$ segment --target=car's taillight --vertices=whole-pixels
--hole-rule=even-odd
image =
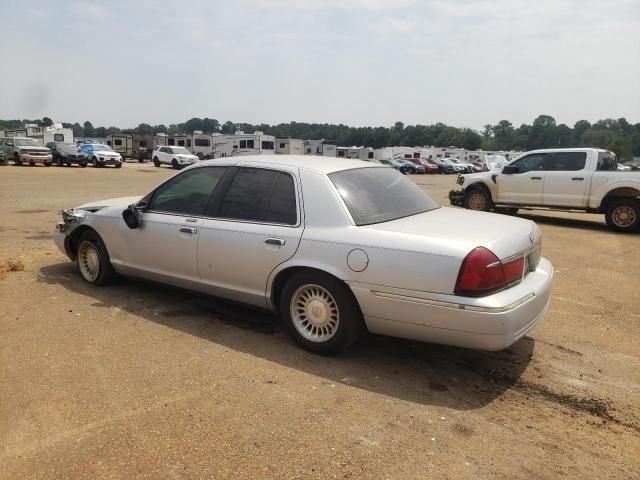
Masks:
[[[477,247],[466,256],[460,269],[455,289],[455,294],[463,296],[483,296],[502,289],[514,282],[519,281],[522,277],[524,266],[524,257],[520,257],[503,264],[494,253],[483,247]]]

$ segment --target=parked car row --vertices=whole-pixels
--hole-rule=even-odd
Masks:
[[[36,139],[24,137],[7,137],[0,139],[0,151],[2,155],[0,159],[0,164],[7,163],[9,159],[17,166],[27,163],[31,165],[41,163],[48,167],[55,163],[59,166],[66,166],[77,165],[83,168],[90,164],[94,167],[103,167],[108,165],[121,168],[123,160],[120,154],[114,151],[107,145],[94,143],[78,144],[66,142],[50,142],[43,146]]]

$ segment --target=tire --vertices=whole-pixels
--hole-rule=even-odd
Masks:
[[[153,160],[154,166],[156,167],[160,167],[160,165],[161,165],[159,160],[158,157],[154,157]]]
[[[47,167],[53,166],[52,165],[53,163],[51,162],[44,162],[44,166]]]
[[[56,163],[58,167],[61,167],[66,165],[64,164],[61,156],[59,155],[57,155],[56,158]]]
[[[21,160],[20,159],[19,155],[16,151],[14,154],[14,164],[17,166],[21,166],[22,164]]]
[[[107,285],[115,282],[118,277],[110,262],[109,256],[106,248],[101,238],[95,231],[89,230],[81,235],[78,241],[77,246],[76,264],[79,272],[84,281],[93,285]]]
[[[92,164],[93,168],[98,168],[99,166],[98,162],[96,157],[93,157],[92,160]]]
[[[288,281],[283,289],[280,301],[281,318],[292,339],[303,348],[314,353],[328,355],[340,352],[356,341],[363,329],[364,323],[360,309],[352,293],[344,283],[325,273],[310,271],[302,271],[293,275]],[[317,323],[313,323],[310,318],[314,313],[319,316]]]
[[[607,224],[611,229],[622,232],[632,232],[637,230],[640,226],[640,203],[637,199],[624,197],[609,201],[606,206],[605,215],[605,219]]]
[[[87,162],[81,162],[83,163],[79,163],[79,166],[82,168],[86,168],[87,166]]]
[[[478,187],[466,189],[468,190],[465,192],[464,201],[464,208],[477,211],[489,211],[492,206],[492,202],[491,197],[489,193],[486,188]]]
[[[116,168],[118,169],[122,167],[122,163],[119,163],[115,165],[115,169]]]
[[[180,166],[177,160],[176,159],[172,159],[172,166],[174,169],[179,170],[180,168]]]

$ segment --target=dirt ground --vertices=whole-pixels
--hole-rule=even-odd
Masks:
[[[50,237],[60,209],[96,199],[145,193],[173,171],[130,163],[121,169],[0,167],[0,265],[0,375],[0,478],[400,478],[640,478],[640,236],[608,232],[600,215],[527,213],[543,229],[543,254],[556,266],[553,299],[547,315],[529,335],[504,352],[486,353],[369,335],[344,355],[327,359],[296,348],[271,314],[151,284],[127,280],[113,287],[95,288],[83,283],[70,262],[56,250]],[[455,177],[434,175],[412,177],[443,206]]]

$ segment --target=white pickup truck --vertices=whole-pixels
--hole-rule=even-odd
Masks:
[[[460,188],[449,193],[450,204],[476,210],[515,213],[520,208],[603,213],[608,226],[616,230],[628,232],[637,230],[640,225],[640,172],[619,171],[615,155],[609,151],[591,148],[533,150],[527,152],[498,170],[458,176],[457,183]]]

